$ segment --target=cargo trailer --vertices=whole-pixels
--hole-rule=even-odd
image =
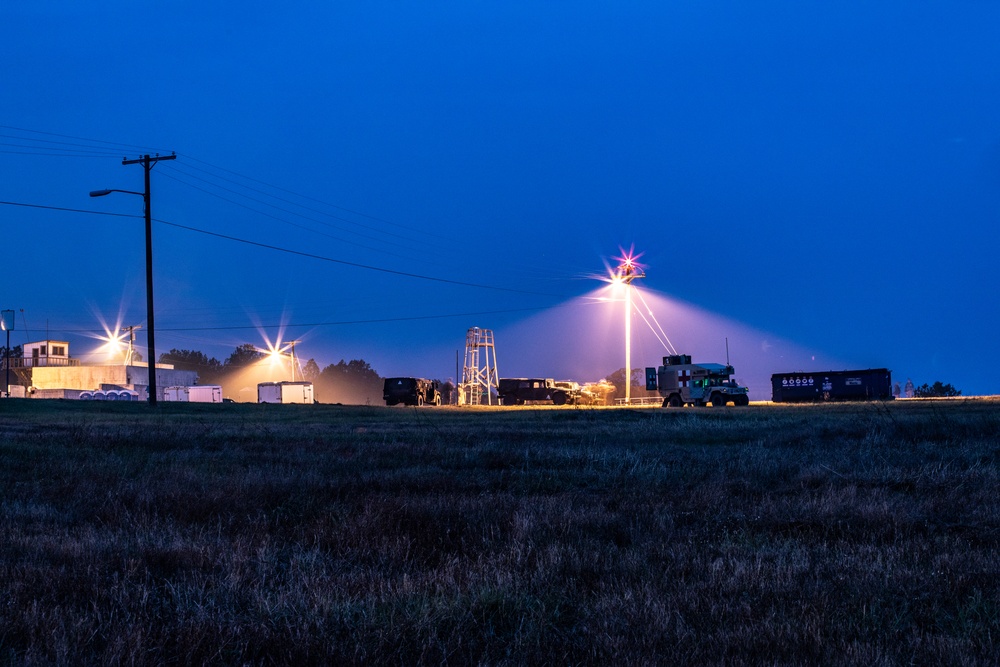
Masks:
[[[891,373],[887,368],[837,371],[777,373],[772,375],[772,401],[777,403],[835,401],[869,401],[893,399],[891,377]]]
[[[296,382],[284,381],[282,382],[267,382],[258,384],[258,403],[307,404],[314,403],[314,393],[313,382]]]
[[[192,386],[172,386],[164,388],[163,393],[163,400],[166,402],[191,402],[222,403],[222,387],[218,385],[194,385]]]

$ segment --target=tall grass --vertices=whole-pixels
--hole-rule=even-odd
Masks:
[[[555,409],[471,410],[232,405],[127,405],[15,400],[0,402],[0,658],[12,663],[444,664],[992,664],[1000,631],[999,404],[986,401],[671,410]]]

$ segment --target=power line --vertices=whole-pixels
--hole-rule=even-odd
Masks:
[[[5,134],[0,136],[38,143],[93,148],[95,152],[78,151],[66,148],[60,150],[73,152],[50,152],[45,146],[28,146],[38,150],[6,151],[0,148],[0,153],[23,155],[36,155],[62,157],[117,157],[116,153],[107,152],[107,147],[138,148],[145,152],[154,152],[147,148],[136,145],[18,127],[0,124],[0,128],[35,135],[75,140],[73,142]],[[313,202],[387,225],[432,238],[446,240],[444,236],[428,231],[425,226],[415,227],[398,223],[292,191],[185,154],[186,159],[265,187],[292,195],[303,200]],[[359,222],[331,214],[232,180],[204,169],[186,165],[191,168],[270,198],[350,224],[379,233],[422,244],[426,242],[403,234],[396,234],[386,230],[364,225]],[[344,239],[324,234],[317,230],[297,225],[284,218],[271,215],[201,188],[177,178],[164,174],[176,181],[224,201],[287,224],[346,243],[394,257],[413,259]],[[355,235],[382,243],[407,247],[403,245],[350,230],[292,211],[288,211],[268,202],[255,199],[179,169],[181,174],[201,181],[212,186],[276,209]],[[441,256],[432,248],[423,252],[422,259],[426,259],[428,254]],[[89,142],[84,144],[74,142]]]
[[[132,144],[102,140],[0,124],[0,129],[11,130],[26,133],[89,142],[88,144],[78,144],[10,135],[0,135],[9,138],[22,139],[28,141],[70,145],[103,150],[104,146],[93,146],[89,144],[101,144],[108,146],[154,153],[156,152],[167,153],[172,151],[153,149],[149,147]],[[407,226],[355,210],[295,192],[211,163],[189,155],[184,155],[185,159],[194,161],[212,168],[238,177],[294,196],[379,222],[408,230]],[[106,156],[117,157],[116,153],[107,153]],[[445,238],[433,234],[429,234],[441,238]]]
[[[284,253],[357,268],[446,284],[537,296],[562,298],[566,295],[560,295],[456,280],[391,269],[314,254],[232,236],[154,218],[157,223],[209,236]],[[137,218],[144,217],[133,214],[126,214],[25,203],[20,202],[0,201],[0,205],[8,205],[31,208],[118,217]]]
[[[75,136],[36,130],[6,125],[0,125],[0,128],[22,132],[26,132],[34,134],[72,139],[80,141],[86,141],[91,143],[104,144],[111,146],[116,146],[124,148],[137,149],[144,152],[150,151],[150,148],[132,144],[121,143]],[[166,153],[171,151],[160,150],[160,152]],[[150,152],[156,152],[155,149]]]
[[[387,231],[378,227],[363,224],[350,219],[334,215],[320,209],[310,207],[286,198],[281,197],[215,174],[209,171],[188,165],[187,167],[236,186],[289,205],[336,220],[342,221],[360,228],[412,242],[417,239],[405,235]],[[336,228],[337,226],[292,210],[285,209],[263,200],[252,197],[248,195],[195,175],[173,165],[170,171],[175,171],[214,187],[289,214]],[[356,234],[365,238],[375,238],[353,231],[345,230],[349,233]],[[177,179],[173,179],[192,187],[196,187]],[[196,188],[213,196],[217,196],[210,192]],[[238,205],[238,203],[223,199]],[[365,215],[359,213],[355,215]]]
[[[323,261],[396,275],[426,280],[448,284],[507,292],[541,296],[559,297],[559,295],[461,281],[390,269],[313,254],[240,238],[187,226],[162,220],[157,220],[159,223],[186,230],[232,241],[263,248]]]
[[[358,247],[384,253],[405,259],[410,259],[405,257],[384,251],[380,248],[369,246],[350,240],[331,235],[290,221],[278,216],[262,211],[212,192],[164,172],[163,176],[194,189],[226,202],[283,223],[344,243],[354,245]],[[321,224],[326,224],[319,220],[275,207],[282,211],[290,213]],[[257,201],[267,206],[273,206],[265,202],[247,197],[253,201]],[[361,236],[373,240],[378,240],[371,237]],[[348,230],[343,230],[348,233],[357,234]],[[392,245],[400,245],[400,244],[388,242]],[[239,196],[245,196],[238,193],[233,193]]]
[[[188,155],[184,155],[185,159],[191,160],[222,171],[288,194],[291,194],[306,200],[321,204],[376,221],[402,228],[407,228],[407,226],[361,212],[340,206],[309,196],[298,193],[239,173],[210,163]],[[445,238],[438,235],[427,233],[438,238]]]
[[[91,149],[92,150],[101,150],[110,155],[117,155],[117,153],[111,153],[110,149],[94,146],[90,144],[83,144],[79,143],[40,139],[9,134],[0,134],[0,138],[28,141],[38,144],[53,144],[60,147],[71,146]],[[33,147],[44,148],[43,146],[31,146]]]
[[[115,213],[111,212],[71,208],[18,202],[4,201],[0,201],[0,205],[8,205],[28,208],[32,208],[65,212],[83,213],[87,214],[102,215],[113,217],[142,218],[143,216],[132,214]]]
[[[74,152],[75,153],[61,153],[49,151],[6,150],[0,149],[0,153],[11,155],[31,155],[53,157],[74,157],[97,158],[101,158],[105,159],[111,157],[115,157],[115,154]]]
[[[160,332],[229,331],[241,330],[318,328],[322,327],[387,323],[410,321],[420,321],[491,315],[533,312],[555,308],[568,307],[567,303],[553,305],[510,309],[459,313],[402,317],[347,320],[307,323],[292,323],[201,327],[158,328]],[[101,334],[106,333],[101,329],[71,329],[55,327],[44,330],[50,332],[55,331],[65,334],[85,334],[92,333]],[[42,333],[42,330],[26,330],[26,332]]]

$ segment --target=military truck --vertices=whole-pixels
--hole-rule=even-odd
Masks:
[[[387,406],[394,406],[400,404],[410,406],[441,405],[440,385],[438,381],[421,378],[402,377],[384,379],[383,396]]]
[[[645,368],[647,390],[659,392],[664,398],[663,407],[680,407],[686,405],[703,406],[711,403],[713,407],[722,407],[729,403],[739,406],[749,405],[748,388],[739,385],[731,377],[735,372],[733,366],[714,363],[691,363],[691,355],[670,355],[663,357],[663,364],[657,368]]]
[[[586,404],[590,402],[589,398],[585,397],[578,383],[569,381],[556,381],[550,378],[499,378],[498,383],[498,395],[502,405],[524,405],[527,401],[536,402],[550,402],[555,405],[578,404]]]

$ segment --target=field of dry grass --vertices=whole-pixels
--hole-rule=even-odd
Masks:
[[[995,664],[1000,636],[1000,403],[983,400],[898,402],[891,404],[705,409],[396,409],[334,406],[160,405],[0,400],[0,663],[450,664]]]

